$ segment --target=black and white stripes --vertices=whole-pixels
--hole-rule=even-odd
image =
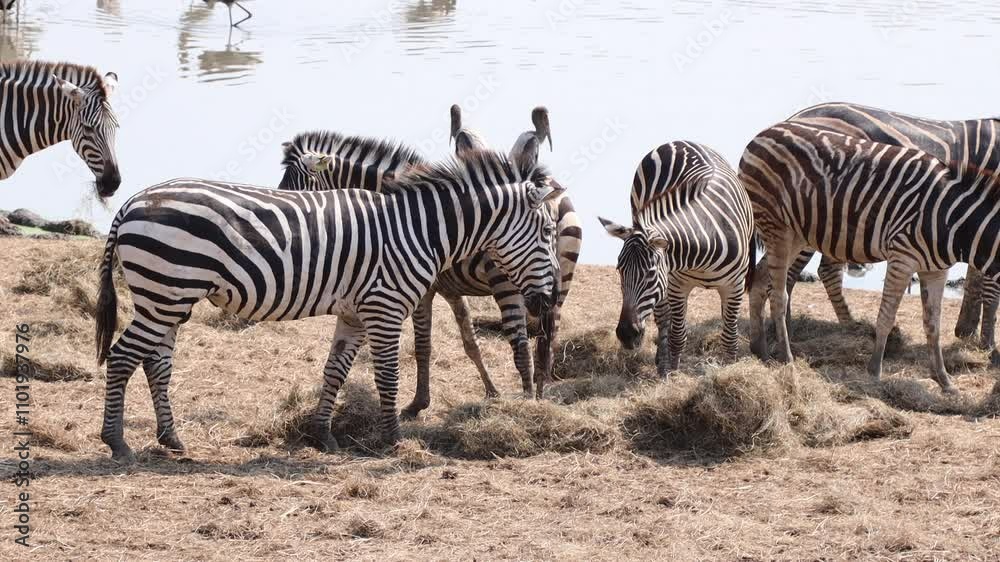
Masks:
[[[625,241],[617,262],[622,294],[622,308],[616,333],[624,348],[636,348],[641,343],[645,323],[652,312],[659,330],[657,344],[657,370],[662,375],[677,369],[687,336],[685,318],[688,295],[696,286],[718,290],[722,301],[723,343],[728,359],[735,359],[737,352],[737,321],[750,259],[753,218],[747,194],[724,158],[710,148],[692,142],[671,142],[658,147],[643,158],[636,171],[631,192],[632,227],[624,227],[602,218],[601,222],[609,233]]]
[[[519,169],[499,154],[483,153],[469,160],[410,170],[379,192],[348,190],[296,193],[182,178],[148,188],[127,201],[113,221],[102,266],[97,329],[98,355],[109,362],[103,438],[118,460],[133,456],[121,433],[125,385],[140,362],[149,379],[157,416],[158,438],[166,447],[180,448],[166,394],[177,327],[187,319],[195,302],[205,299],[247,320],[288,320],[330,313],[339,316],[335,339],[324,373],[324,388],[313,422],[313,434],[322,449],[337,448],[328,426],[335,398],[359,348],[367,338],[372,349],[382,410],[382,430],[390,443],[399,438],[396,404],[400,328],[439,275],[457,261],[485,251],[525,297],[535,313],[554,304],[557,286],[553,220],[543,202],[560,194],[560,187],[550,185],[544,168]],[[111,272],[116,249],[135,305],[135,317],[112,347],[117,307]]]
[[[118,122],[107,99],[117,86],[117,77],[113,72],[101,77],[94,68],[72,64],[26,61],[0,65],[0,119],[3,129],[0,139],[0,180],[11,176],[22,161],[30,155],[62,141],[71,140],[74,149],[95,175],[97,193],[104,198],[115,193],[121,182],[115,150],[115,137],[118,127]]]

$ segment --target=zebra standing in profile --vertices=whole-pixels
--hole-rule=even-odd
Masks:
[[[721,297],[723,330],[722,339],[727,359],[735,360],[738,348],[737,322],[745,287],[752,248],[753,217],[749,200],[734,171],[721,155],[704,145],[681,141],[664,144],[644,156],[635,173],[631,193],[632,227],[625,227],[600,217],[601,222],[610,234],[625,241],[617,265],[621,283],[622,307],[616,333],[623,347],[633,350],[641,345],[646,320],[652,312],[659,332],[656,359],[658,373],[662,376],[678,368],[687,337],[685,316],[689,294],[696,287],[716,289]]]
[[[954,121],[930,120],[855,104],[836,102],[821,104],[801,111],[787,120],[841,133],[853,137],[921,150],[942,161],[958,179],[987,188],[995,183],[995,178],[968,171],[983,169],[995,170],[1000,163],[1000,121],[993,119]],[[974,266],[969,266],[960,314],[955,329],[956,337],[967,337],[974,334],[982,312],[981,348],[991,350],[991,363],[1000,367],[1000,353],[995,351],[995,323],[1000,286],[983,276]],[[841,324],[849,324],[852,320],[841,286],[843,264],[823,256],[818,273],[826,288]],[[788,271],[788,292],[790,297],[795,280],[813,255],[813,251],[804,251]],[[757,278],[751,296],[751,306],[761,310],[767,297],[763,292],[768,285]],[[751,346],[756,351],[764,344],[761,336],[752,336]],[[760,268],[757,275],[766,277],[767,268]]]
[[[102,77],[93,67],[64,63],[53,63],[34,61],[21,61],[0,65],[0,115],[4,133],[0,139],[0,180],[10,177],[25,158],[34,153],[65,140],[70,140],[75,151],[88,166],[96,178],[96,191],[103,198],[114,194],[121,182],[115,150],[115,136],[119,125],[108,99],[117,87],[117,75],[109,73]]]
[[[381,406],[381,427],[385,441],[396,443],[400,435],[396,404],[401,326],[442,272],[454,263],[484,251],[525,296],[526,305],[537,314],[554,303],[558,285],[554,247],[555,224],[544,202],[561,194],[543,167],[519,169],[499,154],[483,153],[471,159],[415,169],[399,176],[380,193],[355,189],[297,193],[200,180],[172,180],[139,192],[122,207],[112,224],[101,266],[96,335],[99,361],[109,363],[102,440],[111,447],[114,459],[128,461],[134,457],[123,436],[124,393],[128,380],[140,362],[146,372],[156,412],[158,441],[170,449],[183,450],[175,431],[167,393],[178,326],[189,318],[194,304],[203,299],[247,320],[289,320],[328,314],[339,316],[334,341],[324,372],[324,387],[312,421],[311,435],[324,451],[338,448],[329,426],[336,396],[365,338],[371,345]],[[134,302],[135,317],[112,348],[117,318],[117,298],[111,277],[116,249]]]
[[[417,368],[417,390],[413,401],[403,411],[404,415],[413,416],[430,405],[429,375],[430,369],[433,296],[439,293],[448,303],[459,326],[465,352],[476,366],[488,397],[499,396],[482,359],[465,296],[493,296],[501,310],[503,331],[513,351],[515,365],[521,377],[523,391],[528,395],[534,394],[540,397],[552,367],[552,352],[559,321],[558,314],[570,288],[581,242],[581,231],[578,218],[567,196],[555,196],[548,204],[556,213],[560,270],[560,292],[558,305],[549,311],[550,325],[536,343],[537,365],[533,365],[527,329],[527,317],[523,297],[486,254],[479,254],[454,264],[452,268],[442,274],[413,314]],[[328,132],[302,133],[284,145],[284,174],[278,189],[295,190],[314,190],[359,188],[377,192],[396,175],[411,167],[427,166],[427,162],[412,150],[397,144]],[[536,165],[513,152],[510,159],[521,166]]]
[[[940,344],[941,300],[949,266],[964,261],[994,280],[1000,273],[997,257],[1000,225],[1000,192],[981,188],[991,180],[996,168],[965,167],[960,175],[939,159],[922,150],[863,139],[800,123],[783,122],[762,131],[748,144],[738,171],[753,204],[756,226],[764,240],[768,270],[774,287],[769,298],[777,335],[779,359],[787,361],[791,358],[785,315],[787,298],[785,283],[788,267],[803,249],[810,248],[841,262],[870,263],[887,260],[886,278],[876,329],[876,343],[868,368],[873,377],[880,377],[885,346],[898,306],[914,272],[919,274],[926,335],[931,358],[932,375],[944,391],[954,391],[944,365]],[[762,314],[751,306],[751,326],[762,333]]]

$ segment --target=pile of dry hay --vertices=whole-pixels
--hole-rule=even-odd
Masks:
[[[906,436],[913,430],[908,419],[882,402],[871,398],[852,400],[846,394],[835,399],[829,384],[802,362],[778,369],[772,369],[751,358],[720,369],[698,380],[677,376],[671,383],[659,385],[636,397],[623,422],[624,431],[639,448],[654,452],[689,451],[711,456],[733,456],[802,444],[811,447],[837,445],[865,439]]]

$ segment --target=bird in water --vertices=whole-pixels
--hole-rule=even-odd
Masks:
[[[488,146],[484,139],[475,131],[462,127],[462,121],[461,108],[458,104],[453,104],[450,109],[451,121],[451,127],[449,141],[454,140],[456,156],[463,157],[467,153],[472,151],[487,150]]]
[[[250,19],[253,14],[241,4],[235,0],[219,0],[229,8],[229,18],[231,27],[237,27],[242,23]],[[232,11],[233,4],[235,5],[245,12],[246,16],[242,19],[234,23],[233,24]],[[204,0],[208,3],[210,8],[214,6],[216,0]]]
[[[530,166],[535,164],[538,159],[539,146],[547,139],[551,150],[553,150],[550,126],[547,107],[542,106],[532,109],[531,119],[536,129],[524,132],[517,138],[509,154],[510,159],[520,164],[526,163]]]

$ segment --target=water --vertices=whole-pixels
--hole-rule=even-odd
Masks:
[[[448,155],[448,106],[461,101],[468,123],[505,152],[519,133],[530,128],[529,110],[540,103],[550,107],[556,151],[542,155],[569,188],[586,227],[582,262],[613,264],[620,242],[605,235],[595,217],[599,213],[623,223],[628,220],[628,191],[635,166],[644,153],[667,140],[690,139],[714,146],[736,164],[747,141],[759,130],[809,105],[830,100],[852,101],[935,118],[952,119],[996,115],[1000,74],[988,71],[1000,25],[1000,5],[951,1],[849,2],[669,2],[551,0],[494,2],[460,0],[350,2],[325,0],[246,0],[255,17],[230,33],[226,6],[186,0],[21,0],[20,23],[8,17],[0,55],[87,63],[119,74],[121,87],[115,101],[122,124],[118,144],[124,183],[107,210],[94,202],[86,185],[93,178],[66,142],[28,159],[14,176],[0,185],[0,208],[29,207],[50,218],[83,217],[105,228],[120,204],[138,189],[177,176],[221,178],[272,186],[280,180],[280,144],[301,130],[321,128],[401,139],[434,158]],[[883,275],[876,271],[862,279],[849,278],[846,285],[880,289]]]

